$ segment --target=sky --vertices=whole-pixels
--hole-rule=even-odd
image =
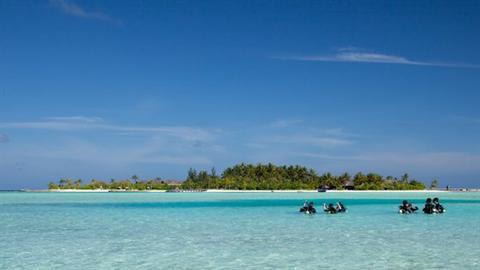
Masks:
[[[441,185],[479,187],[480,183],[480,26],[480,1],[164,1],[90,1],[70,0],[20,1],[0,0],[0,189],[45,188],[47,183],[63,177],[106,180],[127,178],[135,174],[143,178],[184,179],[188,168],[220,170],[241,162],[251,163],[298,164],[313,168],[319,173],[370,172],[398,176],[404,173],[427,183],[437,178]]]

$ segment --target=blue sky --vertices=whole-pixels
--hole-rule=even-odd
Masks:
[[[219,170],[240,162],[272,162],[278,164],[299,164],[314,168],[320,173],[370,171],[397,176],[407,172],[414,177],[428,182],[437,177],[443,185],[462,186],[478,186],[480,173],[480,91],[480,3],[475,1],[136,1],[0,1],[0,188],[44,188],[48,181],[66,177],[89,179],[125,178],[135,174],[145,178],[158,176],[168,179],[183,179],[188,168],[208,169],[214,166]]]

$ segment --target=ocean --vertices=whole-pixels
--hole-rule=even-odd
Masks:
[[[0,269],[480,269],[480,193],[252,193],[52,193],[0,192]],[[413,201],[421,209],[426,197],[439,197],[448,212],[440,215],[426,215],[422,213],[403,215],[398,214],[398,206],[404,198]],[[349,211],[345,214],[329,215],[321,212],[315,215],[305,215],[297,212],[305,200],[314,200],[319,211],[323,203],[342,201]]]

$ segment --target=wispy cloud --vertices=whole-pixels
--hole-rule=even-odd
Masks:
[[[201,156],[186,155],[184,156],[158,156],[158,155],[154,157],[143,158],[137,159],[136,162],[140,163],[163,164],[186,165],[199,164],[197,165],[206,164],[212,164],[213,162],[209,158]]]
[[[344,161],[342,162],[350,163],[354,162],[360,164],[364,167],[368,167],[375,166],[379,168],[390,168],[410,170],[425,170],[447,172],[453,171],[472,172],[480,171],[480,155],[462,152],[445,152],[411,153],[396,153],[392,154],[380,153],[370,153],[358,155],[332,155],[320,153],[305,152],[295,154],[298,156],[324,160],[333,160],[337,162]]]
[[[292,126],[298,124],[302,122],[302,120],[296,119],[278,119],[268,124],[267,127],[276,128],[284,128]]]
[[[272,142],[287,144],[299,144],[320,147],[331,147],[344,146],[353,144],[353,141],[347,139],[331,137],[328,137],[304,134],[298,135],[293,135],[287,136],[275,136],[272,138]]]
[[[338,128],[329,128],[319,127],[316,125],[311,125],[300,119],[277,119],[262,127],[255,128],[254,136],[250,138],[247,142],[242,145],[252,149],[278,149],[311,147],[332,148],[351,145],[356,142],[349,138],[355,137],[355,135],[347,133],[342,129]]]
[[[1,133],[0,134],[0,143],[5,143],[9,141],[9,139],[8,135]]]
[[[111,124],[99,117],[73,116],[65,117],[51,117],[38,121],[0,123],[0,129],[21,129],[28,130],[30,134],[35,130],[43,131],[37,135],[43,140],[32,142],[23,142],[7,149],[4,158],[8,157],[20,159],[48,159],[54,163],[62,161],[91,163],[97,166],[104,166],[110,169],[128,167],[133,167],[137,164],[166,164],[191,166],[195,164],[200,165],[209,165],[213,163],[209,156],[220,153],[223,149],[215,141],[218,130],[184,126],[132,126]],[[0,133],[0,140],[6,140],[9,138]],[[142,135],[125,138],[125,134]]]
[[[353,47],[343,48],[337,49],[336,53],[324,55],[301,55],[279,56],[272,57],[273,59],[301,61],[324,62],[341,62],[364,63],[398,64],[403,65],[432,66],[440,67],[465,68],[480,68],[480,65],[476,65],[459,63],[438,62],[432,61],[423,61],[413,60],[406,57],[373,52],[361,51]]]
[[[95,11],[88,11],[79,5],[69,0],[50,0],[50,2],[53,6],[57,8],[66,14],[80,18],[88,19],[92,19],[104,21],[120,25],[121,21],[113,18],[109,15],[101,12]]]
[[[45,118],[50,121],[70,122],[77,122],[92,123],[96,123],[103,122],[105,121],[101,118],[99,117],[95,117],[77,116],[70,116],[66,117],[51,117]]]
[[[267,147],[267,145],[265,144],[253,142],[248,142],[243,145],[249,148],[256,149],[266,149]]]
[[[450,120],[454,121],[455,123],[459,123],[469,125],[475,125],[480,124],[480,118],[465,116],[455,115],[451,115],[447,118]]]
[[[91,117],[75,116],[73,117],[54,117],[48,118],[42,121],[24,122],[14,122],[0,123],[0,128],[11,129],[36,129],[62,131],[96,130],[100,130],[127,133],[149,133],[159,135],[166,135],[190,141],[210,141],[213,137],[213,132],[207,129],[185,126],[126,126],[109,124],[97,117]]]
[[[212,162],[209,158],[199,153],[193,152],[192,147],[178,142],[174,142],[170,141],[161,143],[155,140],[149,139],[142,143],[131,145],[117,145],[101,144],[79,139],[68,141],[61,141],[54,145],[27,145],[22,147],[21,157],[37,158],[57,160],[73,160],[105,165],[111,167],[115,167],[130,166],[136,164],[163,164],[180,165],[205,164],[211,164]],[[178,150],[180,149],[189,149],[186,152]]]
[[[365,160],[365,158],[360,156],[348,156],[338,155],[334,155],[319,153],[306,152],[302,152],[300,153],[296,153],[295,155],[303,157],[319,159],[330,160]]]

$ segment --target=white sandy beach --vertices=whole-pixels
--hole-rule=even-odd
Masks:
[[[93,190],[81,189],[53,189],[49,190],[24,190],[30,192],[47,192],[70,193],[105,193],[110,192],[114,193],[131,192],[159,193],[164,193],[168,191],[164,190],[119,190],[97,189]],[[203,191],[179,191],[183,193],[196,192],[221,193],[318,193],[318,190],[235,190],[213,189],[208,189]],[[437,193],[450,192],[445,190],[328,190],[324,192],[331,193],[401,193],[426,193],[439,192]]]
[[[320,191],[314,190],[227,190],[209,189],[204,192],[219,193],[275,193],[317,193]],[[333,193],[364,193],[368,192],[368,193],[372,192],[379,193],[395,193],[399,192],[412,193],[420,193],[443,192],[449,192],[442,190],[328,190],[324,192]]]

